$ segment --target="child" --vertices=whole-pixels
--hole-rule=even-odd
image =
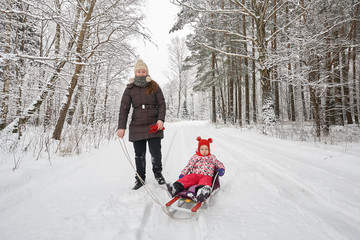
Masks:
[[[197,141],[199,141],[198,146],[196,153],[192,156],[188,163],[185,167],[181,172],[181,174],[176,182],[172,184],[167,184],[167,187],[170,194],[173,197],[178,193],[184,190],[193,185],[198,185],[196,188],[196,199],[200,202],[202,202],[210,196],[211,192],[212,179],[213,179],[215,168],[217,169],[219,176],[223,176],[225,172],[225,168],[222,162],[221,162],[212,154],[210,154],[210,143],[212,143],[212,139],[210,138],[207,140],[200,137],[197,137]]]

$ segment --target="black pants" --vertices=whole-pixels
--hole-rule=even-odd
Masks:
[[[145,180],[146,174],[146,142],[148,143],[149,149],[151,156],[152,165],[152,169],[154,173],[163,171],[162,170],[162,164],[161,143],[161,138],[150,138],[150,139],[135,141],[133,143],[134,148],[135,152],[135,160],[137,172],[143,180]]]

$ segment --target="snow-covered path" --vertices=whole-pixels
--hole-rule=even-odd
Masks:
[[[20,169],[14,172],[10,171],[11,160],[3,161],[0,166],[0,239],[14,240],[99,239],[103,240],[114,239],[194,239],[297,240],[360,239],[360,143],[345,147],[283,140],[256,134],[252,131],[230,128],[216,128],[203,122],[166,123],[165,138],[163,142],[163,174],[168,181],[174,181],[193,153],[197,145],[196,137],[213,138],[211,150],[226,166],[226,173],[221,179],[221,188],[205,206],[199,210],[199,217],[188,220],[176,220],[166,215],[158,204],[149,197],[144,187],[137,191],[130,190],[134,183],[134,172],[125,158],[118,141],[113,141],[92,152],[70,157],[54,159],[51,168],[46,159],[35,162],[24,162]],[[164,186],[157,185],[151,172],[151,166],[148,155],[148,164],[147,185],[163,205],[169,200]],[[133,146],[126,141],[127,148],[133,157]]]

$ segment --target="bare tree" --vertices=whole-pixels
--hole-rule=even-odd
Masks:
[[[110,75],[116,74],[117,81],[120,81],[120,76],[126,73],[127,68],[136,56],[135,52],[128,39],[135,35],[141,36],[146,40],[150,40],[141,22],[143,18],[142,13],[135,9],[139,4],[138,0],[117,1],[101,0],[96,1],[80,0],[71,5],[63,1],[48,2],[43,0],[32,2],[32,0],[23,6],[30,6],[20,11],[16,11],[12,8],[6,9],[0,8],[7,16],[24,16],[30,19],[34,19],[42,23],[39,36],[40,41],[39,56],[34,51],[30,54],[21,53],[13,54],[18,59],[19,81],[24,80],[24,86],[13,92],[21,92],[25,86],[31,86],[38,89],[29,95],[19,97],[22,106],[28,103],[28,107],[13,114],[11,122],[6,128],[6,132],[18,132],[19,126],[28,122],[32,116],[36,116],[35,122],[44,121],[44,129],[47,130],[53,126],[51,119],[55,119],[58,112],[56,132],[61,132],[62,118],[67,115],[67,105],[73,98],[69,97],[76,91],[77,82],[79,78],[88,79],[84,74],[89,74],[95,68],[100,69],[100,65],[110,60],[118,66],[121,71],[112,69]],[[58,98],[65,87],[65,83],[71,83],[67,93],[67,101],[62,104]],[[9,76],[15,76],[15,71],[9,69]],[[79,91],[78,99],[81,103],[83,94]],[[20,70],[27,74],[34,75],[25,78]],[[2,113],[6,108],[6,101],[1,102],[5,105],[1,109]],[[47,105],[42,109],[40,108],[46,100]],[[24,72],[30,67],[35,71]],[[86,67],[91,66],[88,71],[83,71]],[[82,40],[85,35],[89,42]],[[93,55],[98,57],[92,60]],[[58,110],[60,104],[63,108]],[[67,11],[62,11],[65,6]],[[13,42],[8,46],[14,46]],[[4,89],[8,85],[4,84]]]
[[[54,91],[57,80],[56,80],[53,86],[52,85],[47,98],[47,103],[45,112],[44,123],[44,127],[45,129],[51,125],[52,114],[54,110]],[[54,51],[55,59],[54,64],[54,68],[58,64],[58,60],[60,52],[61,32],[61,24],[58,22],[56,22],[56,29],[54,39],[55,44]],[[59,0],[55,0],[54,4],[55,4],[56,15],[61,17],[61,3]],[[78,7],[76,13],[75,21],[73,22],[77,23],[80,15],[80,7]],[[72,28],[74,32],[77,26],[76,25]],[[41,52],[43,47],[41,45]],[[44,54],[40,54],[41,57]]]
[[[87,10],[84,14],[84,18],[81,25],[80,32],[76,45],[76,59],[75,70],[72,77],[70,84],[67,90],[66,99],[62,105],[59,116],[53,134],[54,139],[60,140],[61,134],[66,117],[71,101],[73,93],[77,84],[80,73],[84,65],[83,64],[84,58],[82,51],[83,51],[85,36],[89,28],[89,23],[91,19],[93,12],[95,6],[96,0],[91,0]]]
[[[178,85],[178,92],[177,94],[178,98],[176,118],[180,118],[181,103],[184,102],[186,103],[187,101],[188,79],[188,70],[185,64],[185,60],[188,54],[184,39],[180,39],[178,36],[171,40],[171,44],[169,47],[169,57],[170,61],[169,64],[169,68],[171,72],[171,75]],[[184,95],[184,101],[181,99]]]

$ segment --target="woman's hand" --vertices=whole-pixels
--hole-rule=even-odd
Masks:
[[[117,136],[121,138],[123,138],[125,134],[125,129],[118,129],[117,132]]]
[[[162,120],[158,120],[157,122],[158,130],[162,130],[164,128],[164,124]]]

